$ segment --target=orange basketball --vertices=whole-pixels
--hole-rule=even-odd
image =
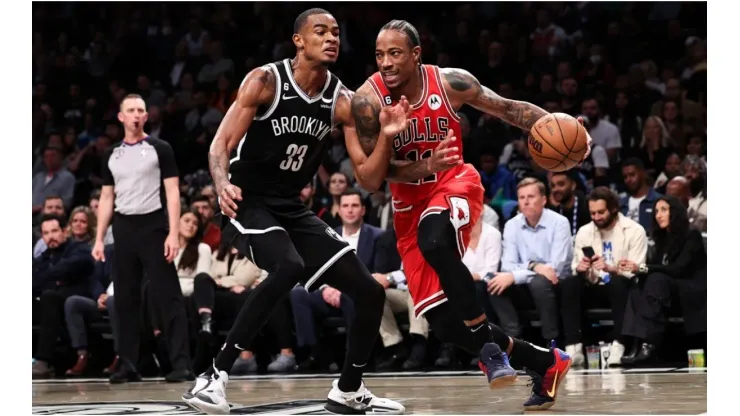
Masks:
[[[528,141],[529,151],[532,157],[539,166],[550,171],[557,172],[569,170],[580,163],[587,150],[587,134],[585,128],[572,116],[562,113],[553,113],[539,119],[531,129]]]

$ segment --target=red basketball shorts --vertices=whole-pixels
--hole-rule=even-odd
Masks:
[[[394,225],[397,238],[397,245],[410,294],[414,302],[414,311],[417,317],[422,315],[429,310],[447,301],[436,272],[424,259],[418,245],[418,227],[421,220],[428,215],[445,215],[440,213],[449,209],[450,220],[455,230],[456,245],[462,259],[469,243],[472,227],[482,214],[483,192],[480,176],[472,166],[468,165],[454,179],[438,185],[428,197],[413,205],[406,205],[401,201],[394,200]]]

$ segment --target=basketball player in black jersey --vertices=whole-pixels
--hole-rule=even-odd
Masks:
[[[401,404],[374,396],[363,384],[361,377],[379,331],[385,293],[345,241],[303,205],[299,198],[300,191],[315,175],[330,142],[330,130],[341,123],[346,136],[357,140],[350,108],[351,93],[327,68],[337,60],[339,49],[339,25],[325,9],[309,9],[295,20],[293,40],[298,52],[295,58],[269,64],[252,70],[241,84],[236,101],[228,110],[214,138],[209,155],[210,169],[225,219],[221,237],[270,274],[248,297],[211,368],[197,378],[192,388],[182,398],[190,405],[208,414],[228,414],[230,409],[225,396],[225,387],[231,367],[242,350],[248,346],[267,320],[276,304],[298,283],[302,283],[306,290],[317,290],[323,283],[333,287],[353,298],[357,315],[348,335],[348,351],[340,379],[334,382],[325,407],[331,413],[350,414],[381,413],[400,414],[405,410]],[[408,110],[408,102],[384,111],[381,126],[392,124],[399,114]]]

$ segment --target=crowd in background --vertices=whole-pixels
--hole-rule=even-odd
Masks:
[[[554,175],[539,168],[528,155],[525,132],[466,106],[461,110],[464,158],[481,170],[486,206],[464,258],[480,289],[478,298],[492,319],[514,336],[522,333],[521,310],[534,307],[541,318],[541,339],[557,341],[583,362],[583,315],[588,299],[599,296],[613,312],[610,365],[633,365],[656,360],[672,305],[679,305],[687,334],[700,337],[706,333],[707,138],[706,133],[706,4],[698,3],[427,3],[422,13],[416,4],[322,4],[335,15],[341,30],[341,54],[334,72],[352,89],[375,71],[373,53],[376,31],[391,18],[407,19],[419,29],[425,63],[466,68],[501,96],[535,103],[548,111],[582,116],[595,144],[590,157],[576,170]],[[35,377],[51,376],[57,348],[65,344],[77,353],[77,363],[55,373],[73,376],[88,372],[90,323],[107,319],[116,339],[111,262],[96,264],[88,254],[95,232],[103,154],[124,135],[116,116],[121,98],[135,92],[145,98],[149,117],[145,131],[173,146],[181,177],[180,252],[175,261],[192,324],[193,368],[197,371],[209,363],[221,329],[227,329],[249,292],[266,274],[232,248],[221,244],[216,194],[207,171],[207,152],[211,141],[245,74],[258,65],[293,56],[292,21],[306,7],[298,3],[191,3],[179,8],[166,3],[41,3],[33,6],[33,300],[38,339],[33,352]],[[446,346],[432,352],[427,322],[414,317],[396,244],[388,189],[371,194],[357,188],[340,129],[331,132],[334,143],[316,177],[300,194],[306,205],[356,247],[359,256],[387,292],[376,369],[420,369],[427,365],[450,366],[457,352]],[[321,322],[335,316],[349,322],[354,311],[350,300],[335,289],[324,287],[310,294],[297,287],[275,313],[257,342],[270,342],[269,371],[323,370],[335,365],[325,352]],[[142,324],[163,373],[168,361],[156,315]],[[257,371],[258,344],[245,350],[235,365],[236,373]],[[548,270],[524,271],[521,265],[534,257],[553,264]],[[407,315],[410,337],[401,330],[400,315]],[[109,229],[105,241],[109,248],[116,243]]]

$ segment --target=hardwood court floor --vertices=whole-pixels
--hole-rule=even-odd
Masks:
[[[705,370],[656,369],[652,370],[610,370],[602,373],[597,370],[571,370],[559,391],[557,404],[545,413],[564,414],[698,414],[707,412],[707,375]],[[399,373],[392,376],[368,374],[365,379],[368,387],[377,395],[403,401],[408,414],[520,414],[525,413],[521,405],[529,395],[528,377],[522,376],[516,384],[507,388],[492,391],[488,389],[482,374],[473,372],[444,373]],[[95,380],[66,381],[33,382],[33,414],[197,414],[181,402],[180,397],[190,384],[169,384],[159,381],[113,385]],[[323,404],[331,385],[331,376],[285,376],[281,377],[253,376],[236,378],[229,383],[227,396],[232,406],[232,414],[324,414]]]

